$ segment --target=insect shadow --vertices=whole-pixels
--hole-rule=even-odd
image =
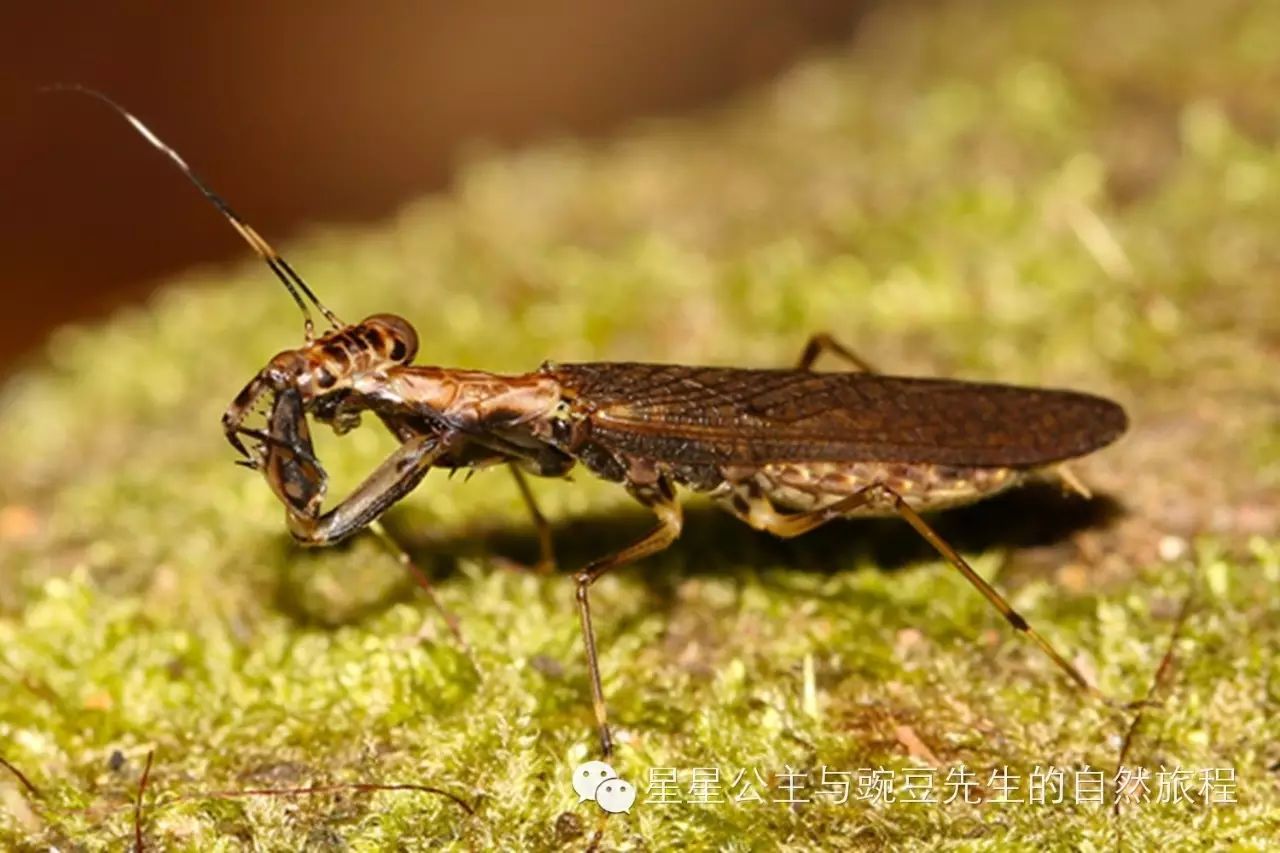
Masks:
[[[647,584],[658,602],[673,599],[676,584],[688,577],[742,577],[762,570],[781,569],[829,575],[860,564],[890,573],[918,563],[938,561],[937,552],[909,526],[895,519],[838,519],[798,538],[784,539],[750,529],[720,509],[696,501],[686,506],[683,534],[665,553],[628,570]],[[960,550],[974,553],[997,549],[1035,552],[1019,554],[1019,566],[1043,571],[1068,559],[1065,547],[1076,532],[1110,527],[1125,511],[1111,495],[1097,494],[1088,499],[1065,491],[1057,484],[1034,481],[983,502],[938,513],[932,518],[938,533]],[[352,583],[353,587],[377,589],[376,593],[351,602],[318,604],[309,593],[318,560],[332,559],[333,549],[317,552],[302,550],[283,537],[273,538],[283,566],[274,597],[275,608],[304,626],[335,628],[373,618],[395,604],[413,600],[419,591],[411,578],[397,570],[392,559],[372,559],[370,584]],[[509,568],[530,565],[538,554],[538,538],[531,525],[472,526],[440,536],[425,534],[407,522],[405,513],[393,513],[386,520],[396,539],[434,583],[449,583],[463,560],[489,560]],[[652,525],[652,516],[639,508],[620,507],[614,511],[582,515],[553,526],[559,574],[566,576],[621,542],[631,542]],[[351,542],[338,546],[339,552],[359,546]]]

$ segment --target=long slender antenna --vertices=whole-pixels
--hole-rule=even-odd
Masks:
[[[63,84],[43,87],[40,91],[76,92],[94,98],[110,107],[126,120],[154,147],[169,158],[200,191],[224,216],[264,261],[285,287],[303,313],[305,338],[309,342],[314,339],[314,325],[308,305],[302,299],[303,294],[335,329],[344,325],[335,314],[322,303],[303,279],[283,258],[216,193],[195,173],[179,154],[166,144],[137,118],[108,96],[100,92],[83,86]]]

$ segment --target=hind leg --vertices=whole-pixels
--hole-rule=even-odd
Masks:
[[[802,371],[808,371],[812,370],[813,365],[823,352],[829,352],[851,365],[856,372],[879,373],[871,364],[837,341],[828,333],[815,333],[807,342],[797,363],[796,368]]]
[[[828,506],[802,512],[782,513],[763,495],[736,495],[729,505],[732,512],[754,527],[787,539],[804,534],[832,520],[864,508],[891,511],[899,515],[996,608],[1012,627],[1035,643],[1078,687],[1110,704],[1110,700],[1086,679],[1081,672],[1062,655],[1011,606],[1003,596],[974,570],[954,548],[939,536],[917,511],[911,508],[900,494],[883,484],[874,483]]]

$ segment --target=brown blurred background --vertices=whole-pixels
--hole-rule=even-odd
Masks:
[[[533,5],[473,0],[467,3],[248,3],[9,4],[0,21],[0,100],[6,111],[0,143],[0,269],[4,294],[0,320],[0,374],[62,322],[100,315],[119,303],[144,297],[167,274],[194,264],[244,259],[248,252],[229,228],[143,143],[100,106],[74,96],[34,94],[44,84],[71,81],[106,91],[136,113],[177,149],[273,241],[282,242],[306,223],[376,221],[416,195],[446,186],[460,147],[478,138],[510,146],[554,134],[604,134],[636,117],[697,109],[780,72],[804,52],[848,39],[865,4],[852,0],[544,0]]]

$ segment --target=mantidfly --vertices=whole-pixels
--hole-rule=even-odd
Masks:
[[[600,676],[589,595],[592,585],[612,569],[661,552],[679,537],[683,522],[676,486],[704,493],[753,528],[794,538],[836,518],[899,515],[1079,688],[1107,699],[924,520],[922,512],[974,502],[1113,442],[1128,426],[1120,405],[1083,393],[972,382],[882,375],[827,335],[813,336],[792,369],[746,369],[634,363],[545,364],[530,373],[513,375],[414,364],[419,336],[405,318],[381,313],[348,325],[327,308],[289,264],[139,120],[100,93],[88,92],[113,107],[192,181],[264,260],[300,308],[304,319],[303,345],[274,355],[233,400],[221,421],[227,439],[250,468],[261,472],[284,507],[289,531],[304,546],[330,545],[369,527],[435,468],[458,469],[506,464],[513,472],[538,529],[544,566],[553,564],[549,527],[538,511],[522,474],[561,478],[578,463],[605,480],[617,482],[657,516],[657,527],[627,547],[591,562],[573,575],[601,747],[607,757],[613,748]],[[401,444],[344,500],[322,512],[328,476],[313,451],[307,416],[341,433],[356,427],[365,411],[377,416]],[[849,363],[850,372],[817,373],[812,365],[826,351]],[[264,400],[269,409],[264,430],[244,425],[249,414]],[[317,337],[311,308],[332,328]],[[1080,486],[1065,469],[1060,473],[1068,485]]]

